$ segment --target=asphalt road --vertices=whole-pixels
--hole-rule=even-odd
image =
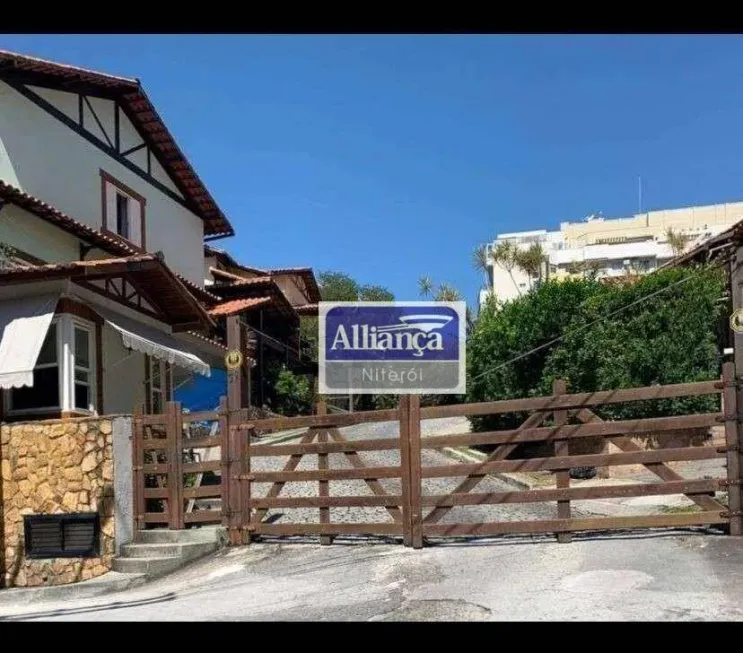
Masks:
[[[557,544],[553,538],[504,538],[431,546],[418,551],[396,545],[343,542],[328,546],[312,544],[259,544],[225,550],[160,580],[134,590],[82,601],[12,608],[0,606],[0,620],[106,621],[255,620],[374,621],[421,620],[473,621],[478,620],[624,620],[639,621],[740,620],[743,616],[743,543],[739,538],[688,532],[579,536],[570,544]]]

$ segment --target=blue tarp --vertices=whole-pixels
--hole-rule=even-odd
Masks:
[[[174,392],[174,400],[181,402],[183,408],[190,411],[213,410],[218,408],[220,397],[227,395],[227,371],[212,367],[210,377],[205,377],[201,375],[194,375],[192,379]]]

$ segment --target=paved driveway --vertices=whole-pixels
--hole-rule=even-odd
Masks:
[[[432,546],[416,552],[397,545],[341,542],[325,548],[315,544],[259,544],[222,551],[175,574],[135,590],[83,601],[13,608],[0,607],[0,620],[31,619],[68,620],[364,620],[737,620],[743,618],[743,541],[728,536],[678,532],[661,534],[643,533],[580,538],[570,544],[558,544],[552,538],[483,540]]]

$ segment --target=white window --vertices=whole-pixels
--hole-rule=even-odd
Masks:
[[[104,200],[102,222],[103,230],[125,239],[134,246],[145,249],[145,213],[146,199],[101,169],[101,180]]]
[[[147,362],[147,384],[149,388],[149,401],[148,408],[150,413],[155,414],[163,413],[166,402],[171,400],[172,390],[172,368],[168,363],[153,357],[148,357]]]
[[[92,364],[94,353],[91,344],[94,338],[93,333],[89,328],[75,321],[73,325],[73,354],[72,367],[74,371],[73,388],[72,395],[74,410],[94,412],[93,382],[94,370]]]
[[[66,314],[54,317],[41,348],[34,371],[34,382],[32,387],[15,388],[4,394],[6,412],[17,415],[47,413],[56,414],[62,412],[95,413],[96,382],[95,375],[95,331],[93,325]]]

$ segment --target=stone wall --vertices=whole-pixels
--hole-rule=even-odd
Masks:
[[[2,468],[0,503],[3,547],[0,562],[5,587],[65,584],[98,576],[109,571],[114,553],[114,482],[112,422],[110,418],[82,418],[8,424],[0,425],[0,453]],[[94,511],[100,514],[100,556],[91,558],[26,559],[24,547],[24,514],[88,512]]]

